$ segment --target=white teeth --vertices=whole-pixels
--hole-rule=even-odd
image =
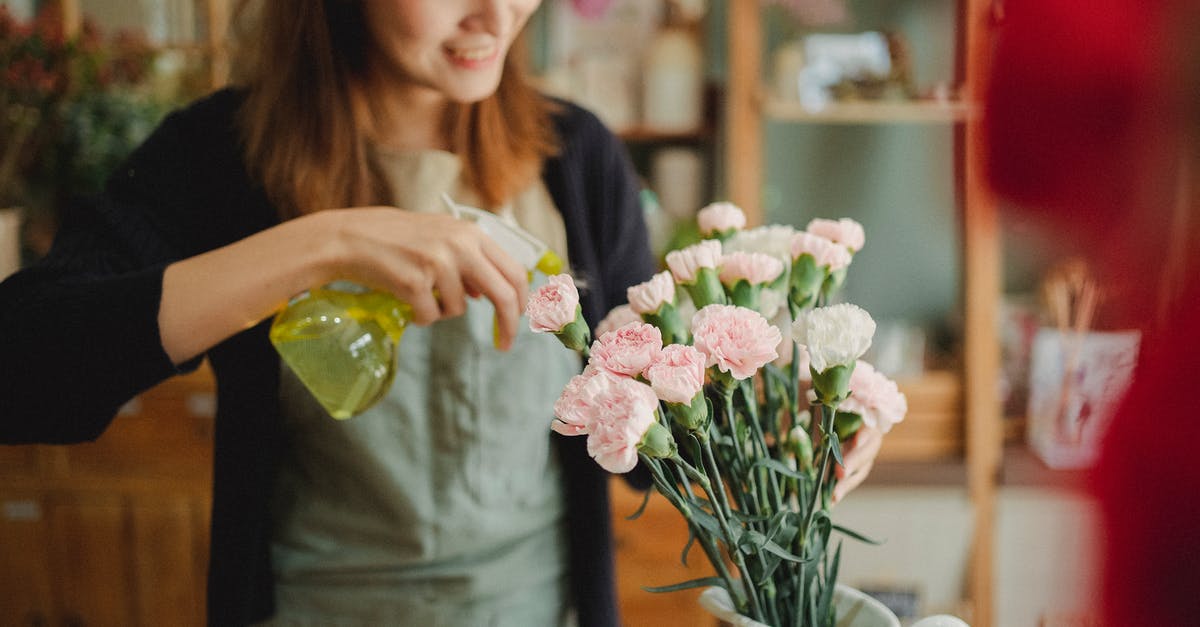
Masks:
[[[487,46],[487,47],[467,49],[450,49],[449,52],[454,58],[469,61],[476,61],[488,58],[494,54],[495,46]]]

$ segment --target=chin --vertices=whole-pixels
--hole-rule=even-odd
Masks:
[[[490,89],[482,90],[460,90],[450,91],[445,94],[450,101],[460,104],[471,104],[483,101],[496,93],[496,87]]]
[[[452,85],[446,85],[443,92],[448,99],[459,104],[469,104],[484,100],[496,93],[501,78],[497,76],[489,79],[464,82]]]

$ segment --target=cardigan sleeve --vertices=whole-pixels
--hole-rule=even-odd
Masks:
[[[120,406],[141,391],[181,371],[195,368],[199,358],[177,368],[162,348],[158,325],[163,273],[169,263],[184,256],[184,233],[194,225],[183,217],[189,205],[201,200],[192,180],[206,180],[195,164],[211,152],[198,139],[204,136],[195,111],[171,114],[113,175],[104,193],[74,202],[63,213],[53,248],[45,258],[0,283],[0,432],[0,443],[68,443],[94,439],[103,432]]]

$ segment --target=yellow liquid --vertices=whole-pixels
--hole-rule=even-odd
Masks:
[[[388,294],[375,291],[353,292],[318,287],[295,299],[276,318],[270,330],[270,339],[283,359],[331,416],[338,419],[346,419],[365,410],[386,394],[393,380],[395,353],[406,326],[411,319],[411,308]]]

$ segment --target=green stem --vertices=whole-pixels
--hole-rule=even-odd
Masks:
[[[724,582],[727,590],[737,598],[736,580],[729,571],[720,552],[702,527],[696,523],[691,513],[691,505],[683,501],[685,497],[681,494],[676,494],[666,479],[658,460],[644,456],[639,456],[651,471],[652,479],[659,491],[682,515],[694,534],[712,565]],[[686,480],[679,489],[687,489]],[[743,603],[738,600],[738,606]]]
[[[763,611],[753,583],[753,576],[747,567],[745,560],[729,521],[730,509],[719,470],[716,465],[709,440],[705,439],[699,440],[704,450],[705,464],[710,478],[677,456],[672,459],[684,469],[686,473],[696,481],[706,493],[711,503],[718,522],[726,539],[729,554],[741,574],[742,583],[750,604],[751,617],[760,621],[764,619]]]
[[[765,459],[771,457],[764,433],[762,429],[757,411],[752,384],[747,380],[742,383],[741,388],[742,394],[747,406],[748,419],[756,439],[756,443],[761,455]],[[783,507],[779,486],[777,481],[771,479],[770,472],[766,468],[760,467],[756,471],[760,480],[760,489],[764,489],[768,492],[761,495],[763,501],[773,503],[772,511],[780,511]],[[765,382],[768,386],[770,382]]]

